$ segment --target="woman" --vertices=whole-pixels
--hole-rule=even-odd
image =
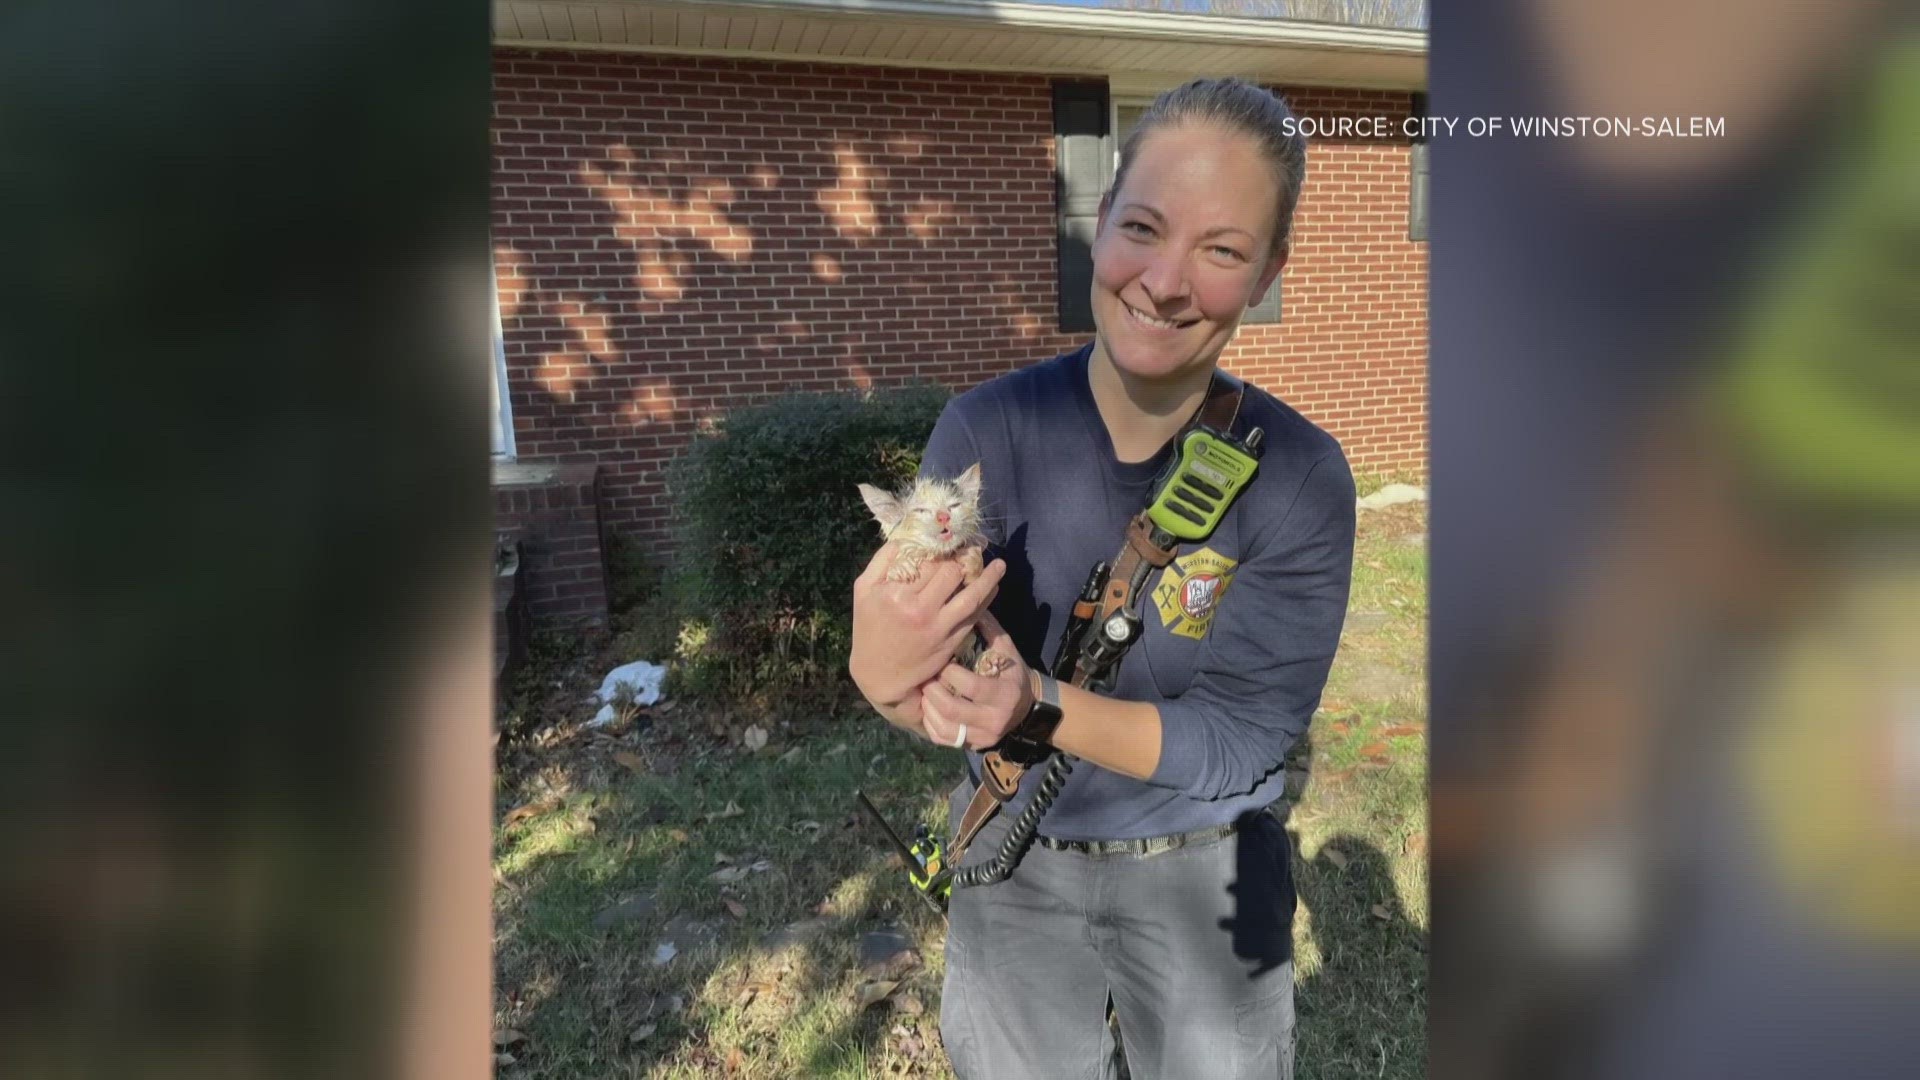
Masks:
[[[1051,744],[1083,761],[1040,824],[1040,838],[1005,882],[953,891],[941,1032],[962,1078],[1083,1077],[1113,1057],[1106,1012],[1111,1001],[1136,1078],[1290,1076],[1293,1026],[1290,926],[1295,903],[1285,831],[1267,808],[1282,796],[1285,752],[1305,731],[1330,669],[1347,602],[1355,511],[1352,478],[1338,443],[1275,398],[1248,386],[1240,416],[1266,433],[1260,471],[1212,534],[1147,581],[1146,628],[1108,695],[1043,684],[1072,602],[1094,562],[1112,558],[1172,450],[1171,439],[1195,414],[1244,311],[1271,287],[1288,258],[1290,222],[1304,172],[1304,149],[1285,106],[1265,90],[1234,80],[1199,80],[1160,96],[1124,145],[1117,180],[1102,202],[1092,254],[1096,339],[1081,349],[991,381],[955,399],[935,426],[922,472],[949,477],[980,461],[993,560],[976,583],[956,592],[959,571],[947,568],[905,586],[883,580],[892,552],[884,547],[855,585],[851,674],[888,721],[941,745],[966,746],[969,775],[950,803],[956,824],[979,778],[979,753],[1022,724],[1044,691],[1062,710]],[[976,623],[994,649],[1019,661],[995,677],[976,675],[946,659]],[[964,865],[988,860],[1039,778],[1034,769],[1020,793],[971,844]]]

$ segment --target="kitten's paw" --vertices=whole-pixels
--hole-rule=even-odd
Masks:
[[[991,649],[982,653],[974,665],[974,670],[976,674],[992,677],[997,675],[1013,666],[1013,660]]]

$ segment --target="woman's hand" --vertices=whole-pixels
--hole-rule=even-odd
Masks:
[[[1035,699],[1034,680],[1007,632],[989,612],[981,611],[978,624],[988,648],[1011,660],[1011,664],[992,676],[978,674],[951,662],[921,692],[919,708],[924,731],[930,741],[950,746],[966,746],[979,751],[994,746],[1026,717]]]
[[[972,584],[960,589],[963,574],[955,559],[925,562],[915,582],[890,582],[885,579],[896,550],[891,542],[880,549],[853,585],[853,635],[849,671],[864,697],[893,724],[916,732],[921,730],[921,687],[940,674],[983,616],[1005,572],[1005,563],[995,559]]]

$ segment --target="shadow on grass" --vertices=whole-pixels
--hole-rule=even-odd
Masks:
[[[1425,1032],[1428,933],[1413,920],[1395,885],[1391,858],[1368,840],[1344,831],[1323,842],[1312,860],[1299,857],[1296,837],[1295,880],[1301,907],[1311,924],[1310,941],[1318,963],[1296,983],[1296,1077],[1424,1077],[1426,1060]]]
[[[935,791],[955,764],[932,748],[913,745],[871,716],[847,720],[844,730],[747,755],[715,748],[686,754],[673,775],[623,774],[499,832],[496,853],[496,1018],[523,1037],[502,1048],[515,1059],[499,1075],[553,1077],[855,1075],[892,1054],[888,1033],[900,1023],[937,1059],[938,917],[913,900],[882,848],[854,816],[853,789],[862,785],[896,824],[937,824]],[[853,1009],[861,931],[896,929],[913,941],[927,962],[901,975],[901,990],[923,1004],[921,1013]],[[595,926],[595,917],[626,901],[626,915]],[[740,870],[736,881],[715,881],[714,874]],[[785,929],[784,945],[767,940]]]
[[[953,756],[904,738],[868,716],[754,756],[715,748],[683,751],[676,772],[662,777],[614,770],[546,812],[502,829],[497,856],[497,1018],[526,1037],[503,1048],[515,1057],[501,1077],[876,1076],[909,1061],[915,1076],[949,1077],[938,1036],[942,924],[913,897],[901,871],[886,865],[888,846],[855,809],[852,791],[863,786],[895,826],[910,834],[916,820],[941,828]],[[1423,1072],[1426,938],[1397,891],[1394,859],[1355,826],[1389,808],[1363,801],[1312,832],[1319,840],[1306,860],[1297,822],[1287,823],[1296,892],[1297,1076],[1414,1077]],[[923,963],[902,975],[899,995],[913,995],[921,1011],[853,1008],[862,931],[898,929],[919,947]],[[630,899],[653,902],[600,929],[594,916]],[[1293,816],[1323,813],[1339,799],[1331,787]],[[716,882],[712,875],[728,866],[748,869],[738,882]],[[1308,744],[1293,764],[1303,782],[1313,754]],[[792,944],[772,949],[768,934],[787,929]],[[668,938],[676,948],[665,964],[654,960]],[[1237,920],[1227,931],[1258,929],[1258,920]]]

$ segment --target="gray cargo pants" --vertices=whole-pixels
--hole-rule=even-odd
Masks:
[[[1233,835],[1153,854],[1094,854],[1032,846],[1009,879],[996,885],[954,889],[950,906],[941,1023],[942,1038],[959,1080],[1112,1080],[1116,1075],[1114,1048],[1106,1014],[1111,999],[1132,1080],[1290,1080],[1293,1074],[1294,1023],[1291,924],[1295,904],[1288,839],[1278,818],[1263,812],[1246,818]],[[970,866],[991,859],[1011,822],[1003,813],[981,831],[962,862]],[[964,780],[950,799],[950,821],[958,822],[972,789]]]

